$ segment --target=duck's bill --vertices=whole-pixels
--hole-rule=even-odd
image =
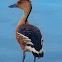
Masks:
[[[17,4],[13,4],[13,5],[8,6],[11,8],[18,8]]]

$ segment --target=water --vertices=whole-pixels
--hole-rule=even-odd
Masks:
[[[44,58],[39,59],[39,61],[37,58],[37,62],[62,62],[62,28],[61,30],[62,26],[62,0],[40,0],[42,1],[38,0],[31,0],[32,2],[32,7],[33,5],[32,11],[28,19],[30,23],[38,27],[39,27],[39,30],[40,28],[42,34],[43,34],[44,39],[44,43],[43,47],[44,51]],[[21,62],[22,60],[23,54],[19,45],[15,37],[15,30],[18,23],[23,14],[23,11],[19,9],[15,8],[11,9],[7,7],[12,4],[17,2],[17,0],[16,1],[14,0],[4,0],[6,1],[1,0],[0,3],[0,62]],[[25,62],[33,62],[33,58],[34,58],[32,54],[33,53],[28,53],[27,51],[26,55],[27,53],[26,57],[27,56],[25,60]]]

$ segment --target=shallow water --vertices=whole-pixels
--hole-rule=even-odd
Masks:
[[[62,62],[62,0],[40,0],[42,1],[38,0],[31,0],[32,2],[32,7],[33,5],[32,10],[32,11],[28,19],[31,24],[36,26],[40,28],[38,29],[40,29],[42,34],[43,34],[44,39],[44,43],[43,47],[44,51],[44,58],[39,59],[39,61],[37,58],[37,62]],[[13,9],[7,7],[10,5],[17,2],[17,0],[16,1],[14,0],[4,0],[6,1],[1,0],[0,3],[0,62],[21,62],[22,60],[23,54],[19,45],[15,37],[15,30],[18,23],[23,14],[23,11],[17,8],[13,8]],[[25,60],[25,62],[33,62],[33,57],[32,53],[28,53],[27,51],[26,55],[27,53],[26,57],[27,56]]]

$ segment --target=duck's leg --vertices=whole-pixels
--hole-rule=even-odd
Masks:
[[[23,59],[22,62],[24,62],[26,55],[24,51],[23,55]]]
[[[34,55],[34,62],[36,62],[36,57]]]

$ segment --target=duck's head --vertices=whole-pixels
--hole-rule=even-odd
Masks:
[[[31,5],[31,1],[25,1],[27,0],[23,1],[19,1],[15,4],[8,6],[11,8],[19,8],[25,11],[27,10],[31,10],[32,6]]]

